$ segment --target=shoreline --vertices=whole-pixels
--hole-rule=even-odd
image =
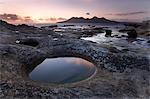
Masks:
[[[41,31],[35,27],[35,30],[30,29],[34,32],[30,33],[32,31],[26,31],[22,29],[23,33],[19,31],[19,33],[14,32],[10,31],[4,32],[5,33],[0,32],[1,37],[0,38],[0,71],[1,69],[0,75],[1,79],[0,80],[0,98],[23,98],[21,99],[30,98],[59,98],[63,99],[68,98],[111,98],[115,99],[116,98],[146,98],[150,96],[150,89],[147,87],[150,86],[149,79],[150,72],[149,63],[149,58],[139,55],[135,53],[127,52],[122,52],[115,49],[112,50],[110,46],[104,46],[104,44],[100,44],[75,38],[64,36],[59,35],[53,32],[43,30]],[[84,81],[78,82],[77,83],[60,85],[56,84],[50,84],[36,83],[23,77],[22,75],[23,71],[22,70],[22,66],[25,66],[25,69],[29,69],[32,68],[46,58],[53,57],[59,57],[61,56],[72,56],[82,58],[91,62],[96,66],[96,70],[95,75],[93,75],[89,78]],[[34,41],[39,45],[35,46],[22,44],[16,44],[15,41],[17,40],[24,42]],[[58,38],[57,40],[54,38]]]

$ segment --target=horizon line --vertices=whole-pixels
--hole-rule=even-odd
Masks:
[[[95,16],[91,17],[90,18],[88,17],[74,17],[66,18],[65,20],[61,21],[53,22],[55,21],[51,22],[47,21],[48,22],[32,22],[34,21],[30,22],[17,22],[13,21],[15,22],[12,21],[3,19],[0,17],[0,20],[5,21],[8,23],[12,24],[16,24],[14,25],[19,24],[55,24],[61,22],[66,21],[72,18],[78,18],[91,19],[95,17],[100,18],[104,18],[112,21],[121,22],[135,22],[139,23],[145,21],[144,19],[141,21],[136,21],[139,19],[133,19],[135,20],[131,19],[112,19],[104,17],[100,17]],[[147,18],[147,20],[148,20],[148,19]]]

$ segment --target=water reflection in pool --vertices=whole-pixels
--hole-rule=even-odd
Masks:
[[[45,60],[39,65],[33,69],[33,71],[29,74],[29,78],[34,81],[42,82],[47,83],[70,83],[80,81],[86,79],[90,77],[95,73],[96,69],[96,67],[91,63],[85,60],[80,58],[70,57],[66,57],[62,58],[49,58]]]

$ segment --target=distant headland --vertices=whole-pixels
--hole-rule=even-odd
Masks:
[[[114,24],[121,23],[119,22],[110,20],[103,17],[99,18],[95,16],[96,17],[90,18],[77,17],[73,17],[65,21],[59,22],[57,23],[99,23],[106,24],[104,23]]]

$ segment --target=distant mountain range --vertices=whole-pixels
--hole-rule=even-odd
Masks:
[[[120,22],[109,20],[103,17],[101,18],[95,17],[88,19],[90,18],[77,17],[73,17],[65,21],[59,22],[60,23],[96,23],[109,24],[116,24],[120,23]]]

